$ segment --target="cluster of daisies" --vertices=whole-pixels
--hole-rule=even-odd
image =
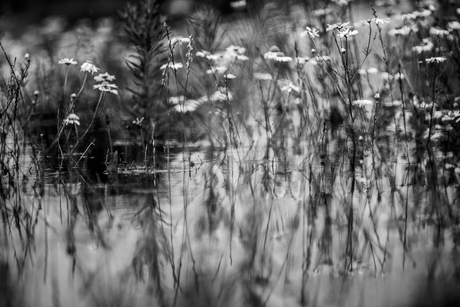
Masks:
[[[109,83],[115,80],[115,76],[104,73],[94,77],[95,81],[100,82],[92,87],[102,92],[109,92],[118,95],[118,91],[116,90],[117,86],[115,84]],[[100,69],[90,62],[87,61],[81,65],[81,72],[89,73],[92,74],[97,73]],[[58,64],[67,65],[65,66],[76,65],[79,63],[72,58],[64,58],[59,60]]]
[[[98,83],[92,86],[93,88],[99,90],[101,93],[108,92],[118,95],[117,87],[118,86],[112,83],[115,79],[115,76],[111,75],[107,73],[101,73],[93,78]],[[97,73],[100,69],[90,62],[87,61],[81,65],[81,72],[88,74],[93,74]],[[65,126],[70,125],[80,125],[80,119],[74,112],[69,113],[63,122]],[[69,66],[78,64],[79,63],[72,58],[64,58],[60,60],[59,59],[58,64]],[[77,99],[77,95],[74,92],[71,96],[72,104]]]

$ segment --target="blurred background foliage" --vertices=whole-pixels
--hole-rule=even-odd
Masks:
[[[0,6],[0,29],[7,31],[12,31],[18,34],[26,28],[42,22],[51,16],[64,16],[70,27],[81,19],[87,19],[95,21],[102,17],[117,15],[118,11],[122,9],[127,3],[138,3],[140,0],[82,0],[78,1],[64,0],[2,0]],[[218,9],[222,12],[231,12],[230,0],[159,0],[162,13],[169,16],[173,19],[179,19],[192,13],[194,9],[202,5],[210,5]]]

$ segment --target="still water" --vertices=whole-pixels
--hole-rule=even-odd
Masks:
[[[47,183],[42,196],[34,192],[32,180],[24,185],[20,201],[27,213],[17,226],[14,219],[2,224],[2,306],[431,306],[453,306],[458,300],[458,278],[460,263],[458,252],[458,226],[438,221],[439,214],[430,212],[430,194],[426,187],[400,187],[401,176],[396,176],[397,192],[392,191],[390,184],[381,186],[379,198],[369,179],[361,178],[362,186],[354,197],[352,224],[348,221],[347,186],[320,184],[322,192],[317,193],[308,170],[303,156],[293,154],[285,161],[246,156],[234,149],[216,153],[207,161],[204,151],[171,155],[155,176],[140,169],[121,169],[116,184],[89,185],[83,182],[62,184]]]

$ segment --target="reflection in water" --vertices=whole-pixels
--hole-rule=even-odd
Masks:
[[[386,156],[370,155],[364,145],[359,145],[356,154],[361,162],[355,167],[354,180],[350,180],[349,167],[340,150],[347,141],[336,131],[334,136],[327,134],[327,124],[318,125],[315,156],[298,149],[310,147],[301,134],[290,137],[292,125],[284,116],[280,105],[279,131],[270,139],[253,144],[251,148],[230,146],[224,152],[211,147],[205,152],[178,146],[175,155],[167,153],[160,167],[117,167],[115,163],[107,163],[107,183],[102,184],[95,176],[68,167],[67,171],[52,172],[44,169],[42,161],[31,161],[34,168],[29,179],[7,172],[1,182],[2,235],[0,260],[2,304],[6,306],[38,305],[47,306],[93,306],[160,305],[232,306],[236,305],[277,306],[281,304],[306,306],[341,305],[395,305],[431,303],[458,299],[449,288],[458,284],[460,266],[457,253],[460,232],[458,228],[457,179],[452,168],[441,171],[434,162],[438,152],[416,152],[410,156],[391,151],[392,137],[382,138],[379,150],[396,160],[389,168]],[[420,292],[433,296],[419,301]],[[112,161],[118,161],[114,151]],[[355,193],[349,193],[356,184]]]
[[[190,306],[279,306],[285,304],[292,306],[404,306],[430,306],[459,301],[455,289],[459,276],[458,225],[447,221],[457,214],[455,204],[442,193],[438,190],[419,185],[401,186],[396,175],[393,181],[381,182],[378,193],[365,176],[358,180],[358,189],[352,206],[346,192],[350,186],[337,184],[339,176],[332,158],[320,157],[319,163],[308,162],[302,155],[289,154],[282,159],[273,158],[271,150],[240,159],[242,151],[234,149],[226,152],[178,154],[171,158],[170,166],[154,175],[137,171],[121,173],[113,183],[91,184],[80,174],[69,175],[69,183],[45,186],[45,194],[34,192],[34,182],[24,187],[21,202],[28,206],[9,207],[13,213],[9,219],[3,219],[1,276],[2,306]]]

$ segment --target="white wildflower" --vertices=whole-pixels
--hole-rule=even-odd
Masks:
[[[80,125],[79,119],[80,119],[76,114],[72,113],[71,112],[64,120],[64,125],[74,124],[76,125]]]
[[[452,21],[447,24],[447,28],[450,30],[460,30],[460,22],[456,21]]]
[[[171,38],[171,45],[179,44],[180,46],[183,43],[188,43],[186,44],[190,43],[190,38],[186,37],[178,36],[179,37],[175,37]]]
[[[172,104],[177,104],[182,101],[185,100],[185,96],[181,95],[179,96],[173,96],[168,99],[168,102]]]
[[[367,70],[367,74],[377,74],[379,72],[377,68],[368,68]]]
[[[327,31],[335,30],[339,30],[339,31],[343,29],[350,28],[349,24],[351,23],[349,22],[345,22],[347,23],[341,23],[343,24],[338,23],[331,25],[328,24],[328,26],[326,30]]]
[[[272,60],[279,62],[291,62],[292,60],[292,58],[287,56],[282,52],[276,52],[268,51],[264,56],[265,59]]]
[[[357,73],[363,76],[369,75],[373,75],[378,73],[379,72],[377,68],[369,68],[367,69],[360,69],[356,72],[359,72]]]
[[[58,64],[64,64],[68,66],[71,65],[76,65],[77,63],[77,61],[73,60],[73,58],[64,58],[60,60],[59,59]]]
[[[244,47],[237,46],[233,45],[231,45],[226,48],[227,53],[228,52],[231,52],[239,54],[244,54],[246,50]]]
[[[88,61],[87,61],[81,65],[81,72],[85,72],[93,74],[97,72],[100,69],[98,68],[90,62]]]
[[[232,93],[226,90],[226,88],[221,87],[221,88],[209,97],[211,101],[223,101],[232,100],[233,98],[233,97]]]
[[[390,18],[373,18],[372,21],[374,21],[376,25],[380,25],[387,24],[390,22]]]
[[[366,105],[370,105],[372,104],[372,100],[364,99],[360,99],[362,100],[356,100],[352,101],[352,105],[355,106],[362,108],[366,106]]]
[[[293,91],[297,92],[298,93],[300,92],[300,88],[297,86],[296,86],[291,82],[285,86],[284,85],[281,89],[281,91],[288,91],[286,92],[291,93]]]
[[[264,58],[268,60],[272,60],[276,58],[278,54],[278,52],[276,52],[268,51],[268,52],[264,54]]]
[[[353,1],[354,0],[331,0],[335,3],[340,6],[348,6],[349,3]]]
[[[137,118],[135,120],[134,119],[132,123],[138,126],[141,126],[143,121],[144,121],[144,117],[139,118],[141,119]]]
[[[340,31],[339,30],[338,37],[341,38],[348,38],[357,34],[358,34],[358,31],[356,30],[350,30],[350,28],[345,28],[344,30]]]
[[[446,57],[430,57],[432,58],[428,58],[424,61],[426,61],[426,63],[441,63],[446,61]]]
[[[108,82],[105,81],[99,84],[93,85],[93,88],[96,89],[97,89],[102,92],[110,92],[116,95],[118,95],[118,91],[115,89],[118,88],[117,85],[113,84],[111,84]]]
[[[196,110],[201,104],[202,102],[197,100],[190,99],[183,101],[184,102],[174,106],[174,110],[177,112],[181,113],[192,112]]]
[[[174,64],[171,62],[167,62],[169,63],[163,64],[160,68],[161,70],[170,69],[177,70],[181,68],[183,68],[183,64],[181,63],[174,63]]]
[[[407,26],[407,25],[400,28],[395,28],[388,31],[388,34],[391,36],[399,36],[397,35],[406,36],[413,32],[415,33],[418,32],[418,28],[414,26]]]
[[[224,74],[228,69],[227,67],[223,66],[214,66],[216,67],[211,67],[210,69],[205,72],[208,74]]]
[[[267,73],[257,73],[257,72],[253,74],[254,79],[267,81],[268,80],[272,80],[273,78],[271,74]]]
[[[319,33],[317,29],[308,27],[306,27],[306,31],[305,31],[301,33],[300,34],[301,37],[303,37],[307,35],[311,37],[312,39],[316,37],[319,37]]]
[[[292,58],[287,56],[279,56],[273,60],[276,60],[274,61],[281,62],[291,62],[292,60]]]
[[[315,57],[316,61],[319,62],[328,62],[332,61],[332,58],[330,56],[326,55],[319,55]]]
[[[211,55],[211,53],[207,51],[203,51],[205,50],[196,52],[196,56],[199,57],[206,57],[210,55]]]
[[[449,31],[434,27],[433,26],[430,30],[430,35],[443,37],[449,35]]]
[[[230,2],[230,6],[234,9],[237,10],[244,9],[246,6],[247,5],[246,0],[238,0],[240,1],[236,1]]]
[[[323,9],[318,9],[313,11],[312,14],[317,17],[321,17],[329,15],[332,11],[330,8],[325,8]]]
[[[109,83],[109,81],[113,81],[115,80],[115,76],[104,73],[105,74],[100,74],[93,78],[98,82],[102,82],[93,86],[94,89],[97,89],[102,92],[110,92],[116,95],[118,95],[118,91],[116,90],[117,86],[117,85]]]
[[[95,81],[100,82],[109,81],[113,81],[115,80],[115,76],[111,75],[106,72],[107,73],[102,74],[98,74],[100,75],[94,77]]]
[[[298,65],[302,65],[309,61],[311,59],[308,57],[296,57],[296,60]]]
[[[429,39],[428,38],[424,38],[421,45],[415,46],[411,49],[414,51],[419,54],[424,53],[422,52],[427,52],[431,51],[434,47],[434,46],[433,42]]]

